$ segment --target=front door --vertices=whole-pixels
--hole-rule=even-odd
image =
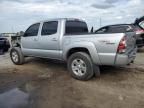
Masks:
[[[39,37],[39,31],[40,23],[36,23],[36,24],[31,25],[26,31],[24,35],[21,39],[21,45],[22,49],[21,47],[23,54],[24,52],[24,55],[34,56],[38,56],[39,42],[38,43]]]

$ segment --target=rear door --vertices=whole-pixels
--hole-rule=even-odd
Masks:
[[[55,59],[60,59],[60,38],[59,40],[60,36],[60,32],[58,28],[60,28],[60,22],[58,21],[46,21],[48,22],[44,22],[42,25],[40,35],[41,33],[39,40],[39,46],[41,51],[39,52],[42,57],[54,58]]]

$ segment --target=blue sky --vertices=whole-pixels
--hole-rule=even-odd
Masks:
[[[135,18],[142,16],[144,16],[144,8],[143,3],[144,5],[144,0],[0,0],[0,33],[8,32],[12,32],[25,31],[27,27],[33,23],[41,20],[45,20],[51,18],[58,18],[65,17],[80,18],[84,19],[88,23],[89,27],[93,26],[96,28],[95,29],[100,27],[100,17],[102,21],[102,26],[110,24],[126,23],[130,23],[134,22]]]

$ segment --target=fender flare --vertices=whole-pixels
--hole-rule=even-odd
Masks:
[[[94,64],[100,65],[101,64],[98,54],[96,47],[92,42],[76,42],[67,46],[64,46],[63,52],[63,56],[62,54],[64,60],[67,61],[67,55],[70,50],[74,48],[86,48],[89,52],[92,60]]]

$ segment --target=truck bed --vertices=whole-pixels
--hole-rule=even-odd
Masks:
[[[63,49],[67,49],[67,47],[73,47],[71,46],[79,44],[80,47],[82,43],[86,45],[93,43],[93,44],[95,48],[96,52],[95,54],[92,50],[91,53],[93,60],[96,64],[103,65],[115,65],[116,63],[116,58],[118,54],[117,55],[117,50],[119,43],[124,35],[125,36],[127,37],[127,50],[125,54],[122,54],[127,56],[129,55],[131,51],[135,50],[135,35],[132,31],[131,33],[126,33],[128,34],[122,33],[115,33],[105,34],[89,33],[85,34],[71,35],[67,36],[67,35],[63,37]],[[97,56],[95,55],[98,54]]]

